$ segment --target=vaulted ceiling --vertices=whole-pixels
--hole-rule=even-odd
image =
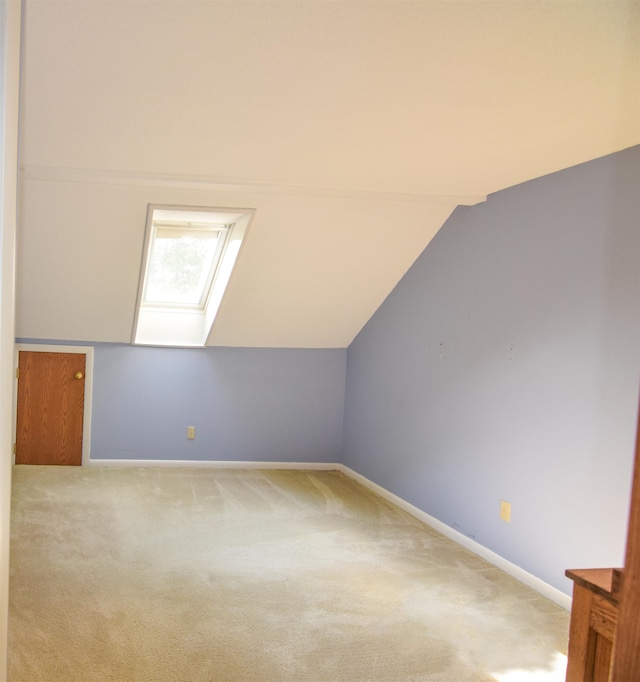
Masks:
[[[210,340],[212,345],[302,347],[346,347],[456,207],[481,202],[491,192],[640,143],[640,3],[575,1],[527,2],[284,1],[26,0],[24,10],[17,308],[17,335],[26,338],[130,342],[148,204],[256,208],[256,214]]]

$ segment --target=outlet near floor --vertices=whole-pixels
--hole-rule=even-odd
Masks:
[[[511,507],[511,503],[501,499],[500,506],[500,519],[508,523],[510,522]]]
[[[195,426],[188,426],[187,429],[187,439],[195,439]]]

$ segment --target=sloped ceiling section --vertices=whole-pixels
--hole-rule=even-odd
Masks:
[[[17,332],[19,337],[92,341],[130,342],[148,203],[258,209],[210,341],[216,346],[346,347],[458,204],[474,204],[499,189],[640,143],[640,4],[622,2],[311,2],[81,1],[26,0],[24,20],[20,219],[18,253]]]

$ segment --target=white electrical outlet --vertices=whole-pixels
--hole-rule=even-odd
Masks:
[[[196,438],[195,437],[195,426],[188,426],[187,429],[187,439],[191,440]]]

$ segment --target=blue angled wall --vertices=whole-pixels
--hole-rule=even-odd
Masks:
[[[485,204],[458,208],[348,349],[343,463],[557,588],[570,591],[565,568],[622,565],[637,414],[640,367],[640,146],[538,179],[491,195]],[[499,520],[500,499],[512,502],[511,524]]]

